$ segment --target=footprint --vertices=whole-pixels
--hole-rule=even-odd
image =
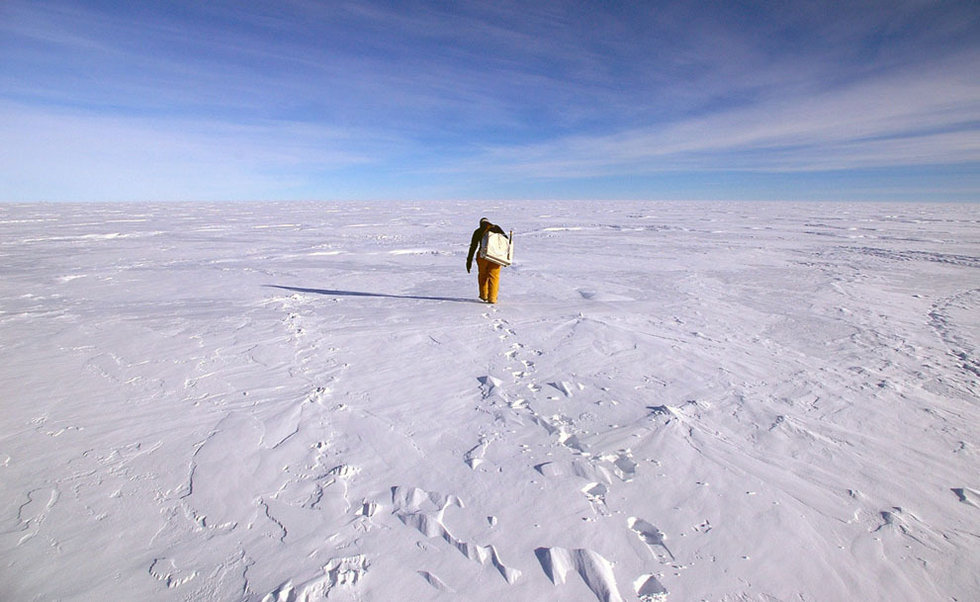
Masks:
[[[589,455],[588,446],[580,440],[579,435],[570,433],[563,431],[559,431],[559,443],[578,453],[585,455]]]
[[[611,516],[606,505],[605,497],[608,493],[608,489],[606,485],[598,482],[591,482],[581,489],[593,507],[596,513],[603,516]]]
[[[476,469],[486,462],[484,458],[488,447],[491,441],[485,437],[481,437],[479,444],[478,444],[466,452],[463,457],[465,463],[472,469]]]
[[[328,387],[322,386],[318,386],[308,394],[304,400],[304,403],[315,403],[321,406],[325,406],[324,398],[330,395],[331,391]]]
[[[502,341],[508,337],[505,335],[514,336],[517,334],[514,330],[507,327],[507,322],[503,320],[499,320],[494,322],[494,329],[498,331],[502,331],[506,334],[500,337]]]
[[[344,507],[343,513],[348,514],[355,510],[355,503],[351,500],[350,493],[350,481],[361,471],[358,467],[346,464],[339,464],[328,470],[319,479],[325,480],[321,483],[317,483],[320,497],[316,501],[315,506],[322,504],[322,498],[328,494],[334,485],[338,486],[337,492],[330,496],[335,503],[342,503]]]
[[[647,521],[633,517],[630,517],[627,522],[629,527],[650,547],[659,546],[663,548],[669,556],[672,561],[676,559],[665,543],[666,535],[656,527]]]
[[[613,467],[613,471],[622,481],[627,482],[631,481],[635,477],[638,464],[633,459],[632,453],[628,450],[620,450],[615,455],[609,456],[605,456],[601,459],[612,462]]]

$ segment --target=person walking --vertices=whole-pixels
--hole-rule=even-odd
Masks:
[[[473,233],[467,258],[466,269],[470,274],[474,255],[477,255],[479,296],[482,301],[493,304],[497,302],[499,287],[500,265],[478,256],[477,251],[480,246],[486,233],[491,232],[506,234],[500,226],[491,223],[485,216],[480,221],[479,227]]]

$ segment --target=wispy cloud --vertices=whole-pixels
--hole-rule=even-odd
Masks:
[[[358,0],[340,3],[289,0],[273,3],[179,2],[108,5],[97,2],[11,2],[0,5],[0,134],[3,147],[0,188],[17,198],[94,197],[113,186],[117,197],[332,197],[339,190],[370,196],[406,188],[492,196],[496,182],[506,180],[509,191],[534,190],[543,181],[628,178],[661,173],[688,174],[692,181],[708,170],[787,174],[909,166],[979,164],[980,92],[975,75],[980,59],[980,9],[970,3],[887,2],[846,4],[698,2],[610,3],[429,2],[393,3]],[[481,194],[465,183],[478,182],[488,190]]]
[[[551,178],[685,170],[811,171],[906,165],[958,164],[980,162],[980,81],[971,77],[972,66],[980,64],[980,55],[971,53],[950,61],[929,65],[927,69],[868,79],[805,96],[776,97],[699,116],[593,136],[571,136],[537,144],[491,147],[482,163],[502,171]]]

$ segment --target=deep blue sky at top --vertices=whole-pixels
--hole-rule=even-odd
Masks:
[[[279,0],[273,1],[1,1],[0,6],[0,201],[69,200],[449,199],[681,199],[980,200],[980,3],[888,0],[880,2],[412,2]]]

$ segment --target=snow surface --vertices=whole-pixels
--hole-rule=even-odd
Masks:
[[[0,205],[0,597],[4,600],[890,600],[980,600],[980,352],[980,205],[568,203],[472,203],[137,205]],[[475,275],[463,271],[468,240],[482,214],[515,231],[515,265],[503,271],[499,306],[478,303]]]

